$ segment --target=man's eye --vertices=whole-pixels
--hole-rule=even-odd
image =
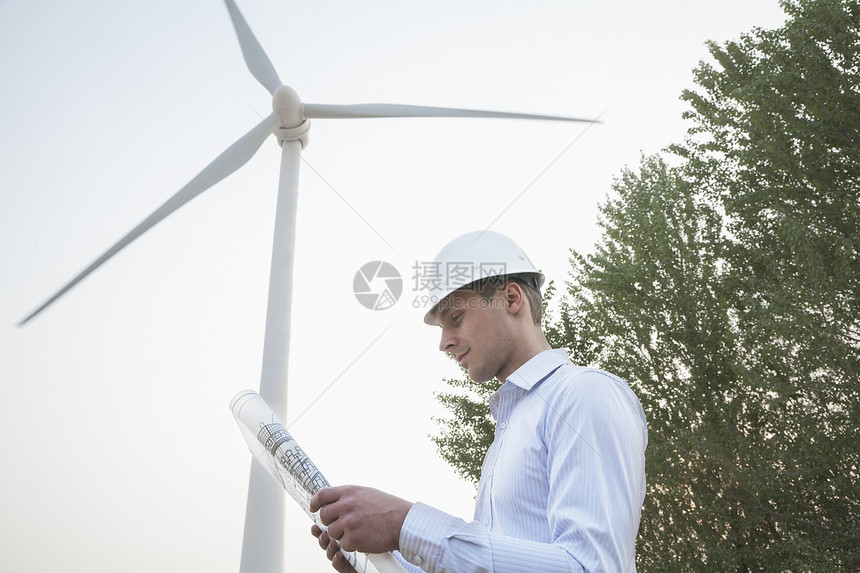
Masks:
[[[460,313],[452,316],[452,320],[453,324],[457,325],[458,324],[461,322],[462,313]]]

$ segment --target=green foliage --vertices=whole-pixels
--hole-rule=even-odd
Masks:
[[[650,424],[646,465],[648,487],[638,541],[638,571],[851,571],[860,566],[860,265],[860,4],[857,0],[791,0],[782,4],[789,18],[779,30],[755,29],[734,42],[708,44],[714,61],[701,63],[694,72],[696,88],[684,93],[691,125],[684,143],[672,147],[675,167],[659,156],[642,158],[637,170],[622,170],[600,212],[601,239],[590,254],[571,253],[572,273],[556,317],[547,315],[544,329],[553,347],[568,347],[575,362],[603,367],[626,378],[641,400]],[[459,459],[461,473],[475,480],[494,429],[483,401],[493,389],[459,383],[473,394],[469,410],[457,401],[442,402],[454,412],[447,441],[437,438],[441,453],[451,462],[457,448],[470,454]]]
[[[719,67],[702,63],[695,73],[701,92],[687,91],[684,96],[694,109],[687,116],[695,123],[686,146],[678,148],[689,160],[700,181],[724,206],[734,240],[729,262],[737,279],[738,304],[745,327],[762,327],[748,333],[762,343],[776,333],[782,343],[772,359],[792,361],[791,369],[816,370],[821,366],[837,377],[845,392],[858,390],[858,343],[860,335],[856,319],[860,305],[860,154],[860,5],[856,0],[785,3],[785,10],[794,18],[777,31],[756,30],[737,43],[709,47]],[[800,353],[794,357],[783,342],[804,338],[810,329],[817,332],[814,342],[793,349]]]
[[[497,379],[482,385],[471,380],[465,370],[461,369],[463,378],[444,380],[456,392],[436,393],[437,400],[451,412],[452,418],[433,418],[442,428],[441,434],[430,437],[436,445],[440,454],[457,472],[461,477],[476,484],[479,480],[483,459],[493,439],[494,433],[494,425],[488,405],[489,396],[501,386]]]
[[[724,46],[709,45],[717,65],[701,64],[695,74],[700,90],[685,92],[693,125],[686,144],[675,149],[688,159],[688,168],[702,190],[724,210],[727,227],[723,284],[731,303],[730,317],[738,341],[735,367],[749,396],[742,411],[745,449],[738,449],[740,463],[749,462],[760,482],[745,495],[745,525],[765,522],[759,553],[752,549],[743,563],[752,570],[834,570],[860,565],[860,447],[860,398],[860,199],[860,4],[855,1],[800,1],[783,4],[791,18],[779,31],[758,30]]]

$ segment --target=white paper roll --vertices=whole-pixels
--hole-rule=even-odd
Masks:
[[[230,404],[230,408],[254,459],[262,465],[274,479],[278,481],[319,527],[326,530],[317,513],[310,513],[310,500],[317,491],[330,485],[329,483],[292,436],[287,431],[259,394],[252,390],[245,390],[234,397]],[[359,573],[405,573],[405,569],[391,553],[368,555],[340,550]]]

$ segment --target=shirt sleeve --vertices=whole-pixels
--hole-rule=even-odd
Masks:
[[[405,569],[407,573],[422,573],[422,569],[406,560],[404,556],[398,551],[391,552],[404,569]]]
[[[419,502],[413,505],[401,529],[400,552],[404,559],[430,573],[454,572],[461,573],[492,571],[496,573],[521,573],[525,571],[540,571],[546,573],[578,573],[584,570],[561,546],[519,539],[494,533],[486,526],[477,522],[467,522]]]
[[[644,455],[647,442],[647,428],[641,406],[633,393],[623,381],[603,372],[590,370],[573,377],[572,382],[545,396],[546,402],[551,411],[546,417],[545,435],[548,453],[548,476],[549,482],[548,517],[554,541],[566,547],[587,572],[635,572],[635,544],[645,492],[645,478]]]

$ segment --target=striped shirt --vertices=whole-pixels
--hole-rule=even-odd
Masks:
[[[550,572],[635,572],[635,543],[645,491],[644,453],[648,438],[645,416],[638,399],[623,380],[600,370],[574,366],[563,349],[541,352],[513,373],[490,399],[491,413],[496,421],[495,440],[486,454],[477,493],[474,521],[466,522],[419,502],[408,512],[399,540],[400,553],[410,571],[419,571],[411,563],[428,572],[494,572],[499,573]]]

